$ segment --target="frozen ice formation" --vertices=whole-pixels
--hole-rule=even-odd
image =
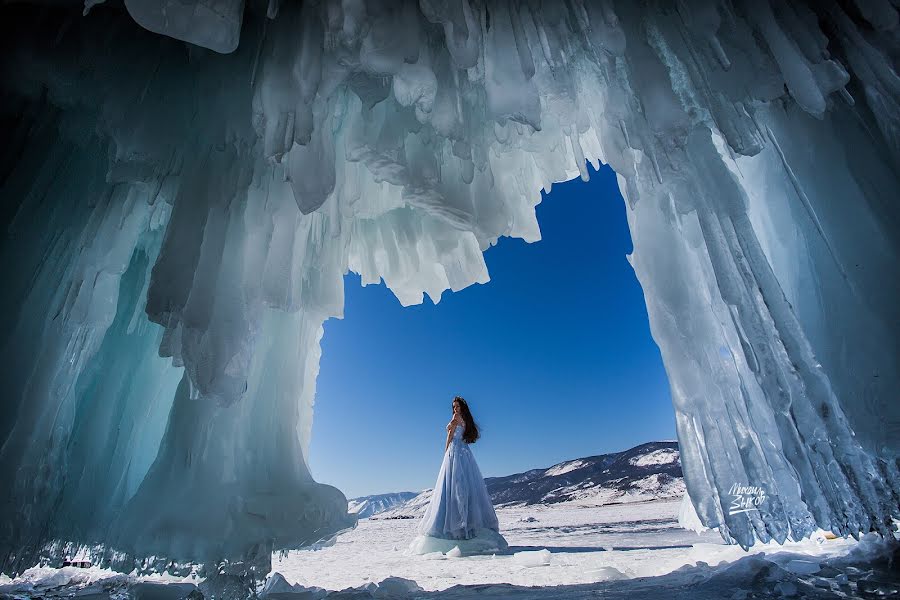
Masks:
[[[505,538],[494,530],[478,528],[472,538],[466,539],[445,539],[422,535],[417,536],[410,542],[406,552],[413,555],[443,554],[452,558],[482,554],[493,554],[508,551],[509,545]]]
[[[323,321],[342,314],[344,273],[355,270],[366,284],[383,281],[405,306],[489,279],[481,253],[504,236],[539,240],[534,208],[553,182],[588,176],[586,161],[609,164],[619,176],[635,247],[631,260],[645,293],[652,329],[670,378],[686,484],[701,522],[740,544],[801,537],[820,527],[845,535],[888,530],[898,510],[900,254],[900,81],[896,73],[897,9],[889,0],[674,0],[662,2],[498,0],[345,1],[127,0],[121,3],[5,3],[2,9],[3,56],[2,242],[4,417],[0,425],[0,569],[18,571],[73,544],[93,547],[102,563],[151,569],[171,561],[266,561],[272,550],[311,544],[353,524],[341,492],[312,480],[306,464]],[[763,489],[766,500],[748,511],[733,511],[735,485]]]

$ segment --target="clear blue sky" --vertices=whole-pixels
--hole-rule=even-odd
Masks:
[[[310,466],[315,480],[337,486],[349,497],[396,491],[417,491],[433,486],[441,461],[452,396],[465,396],[484,436],[472,447],[484,476],[505,475],[570,459],[626,449],[649,440],[675,439],[673,411],[666,377],[657,347],[651,338],[642,291],[625,256],[632,251],[623,202],[612,170],[605,166],[586,183],[579,179],[556,185],[536,209],[543,239],[532,244],[506,237],[484,254],[492,281],[454,293],[446,291],[439,302],[404,308],[384,285],[361,287],[358,275],[347,275],[345,319],[326,321],[310,452]]]

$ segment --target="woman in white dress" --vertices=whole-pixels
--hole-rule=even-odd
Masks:
[[[498,520],[483,478],[470,447],[479,437],[479,432],[466,401],[457,395],[452,402],[453,416],[447,426],[447,435],[443,460],[434,489],[430,504],[419,527],[420,536],[413,544],[413,550],[419,552],[448,551],[457,546],[463,554],[506,550],[508,544],[499,533]]]

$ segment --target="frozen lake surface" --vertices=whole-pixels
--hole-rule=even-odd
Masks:
[[[725,546],[716,532],[699,534],[680,528],[677,521],[680,500],[597,506],[564,504],[502,508],[497,510],[502,533],[510,545],[509,552],[502,555],[453,558],[437,555],[408,555],[407,547],[416,534],[417,519],[380,520],[376,517],[361,520],[355,530],[339,536],[334,545],[321,550],[291,552],[284,558],[276,557],[272,568],[292,583],[336,589],[358,586],[392,576],[415,580],[424,590],[440,590],[456,585],[499,583],[530,586],[591,583],[614,575],[612,568],[631,578],[658,575],[681,567],[695,555],[701,560],[711,552],[743,551]],[[524,565],[526,557],[515,557],[514,553],[544,550],[550,551],[550,563],[537,568]]]
[[[507,553],[490,556],[452,557],[437,554],[418,556],[407,553],[408,543],[415,537],[417,519],[365,519],[326,548],[275,555],[270,579],[257,590],[264,600],[296,600],[388,598],[413,599],[513,598],[542,600],[552,598],[683,599],[824,598],[898,597],[900,590],[894,556],[899,556],[897,540],[885,541],[872,533],[861,540],[827,539],[822,535],[797,543],[757,545],[750,552],[724,544],[716,532],[698,534],[678,527],[678,499],[604,506],[544,505],[498,509],[502,530],[511,547]],[[74,598],[96,600],[123,600],[127,598],[199,599],[198,594],[211,595],[204,581],[194,578],[124,575],[95,567],[88,569],[35,567],[13,580],[0,577],[0,598]]]

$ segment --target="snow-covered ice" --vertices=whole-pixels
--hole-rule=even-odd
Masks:
[[[821,536],[801,542],[759,545],[749,553],[711,533],[700,535],[677,528],[678,501],[667,500],[596,508],[574,504],[498,509],[498,515],[512,546],[503,554],[467,557],[453,551],[414,556],[404,550],[415,530],[415,521],[400,519],[364,519],[356,530],[341,535],[334,545],[315,550],[296,551],[274,559],[273,572],[257,590],[262,600],[295,600],[391,598],[506,598],[527,599],[572,598],[657,599],[661,597],[692,599],[803,597],[813,598],[886,597],[900,593],[900,578],[888,561],[900,546],[869,536],[858,542]],[[136,596],[136,586],[145,585],[160,598],[182,598],[205,585],[198,577],[124,575],[101,569],[38,568],[30,569],[14,580],[0,579],[0,593],[13,597],[83,597],[92,593]]]
[[[510,546],[506,553],[458,559],[442,555],[414,556],[407,551],[408,544],[416,535],[417,519],[370,519],[361,520],[356,529],[338,537],[334,545],[315,551],[296,551],[275,559],[272,568],[291,583],[337,590],[395,577],[413,580],[425,590],[441,590],[457,585],[511,584],[518,586],[576,585],[608,580],[615,572],[631,578],[660,576],[699,561],[714,565],[722,561],[730,562],[748,555],[738,546],[725,544],[715,531],[700,534],[682,529],[677,521],[680,499],[595,507],[571,503],[497,509],[502,531]],[[839,539],[822,544],[807,541],[780,546],[772,544],[759,548],[760,552],[791,551],[821,558],[843,555],[856,545],[855,541]]]

